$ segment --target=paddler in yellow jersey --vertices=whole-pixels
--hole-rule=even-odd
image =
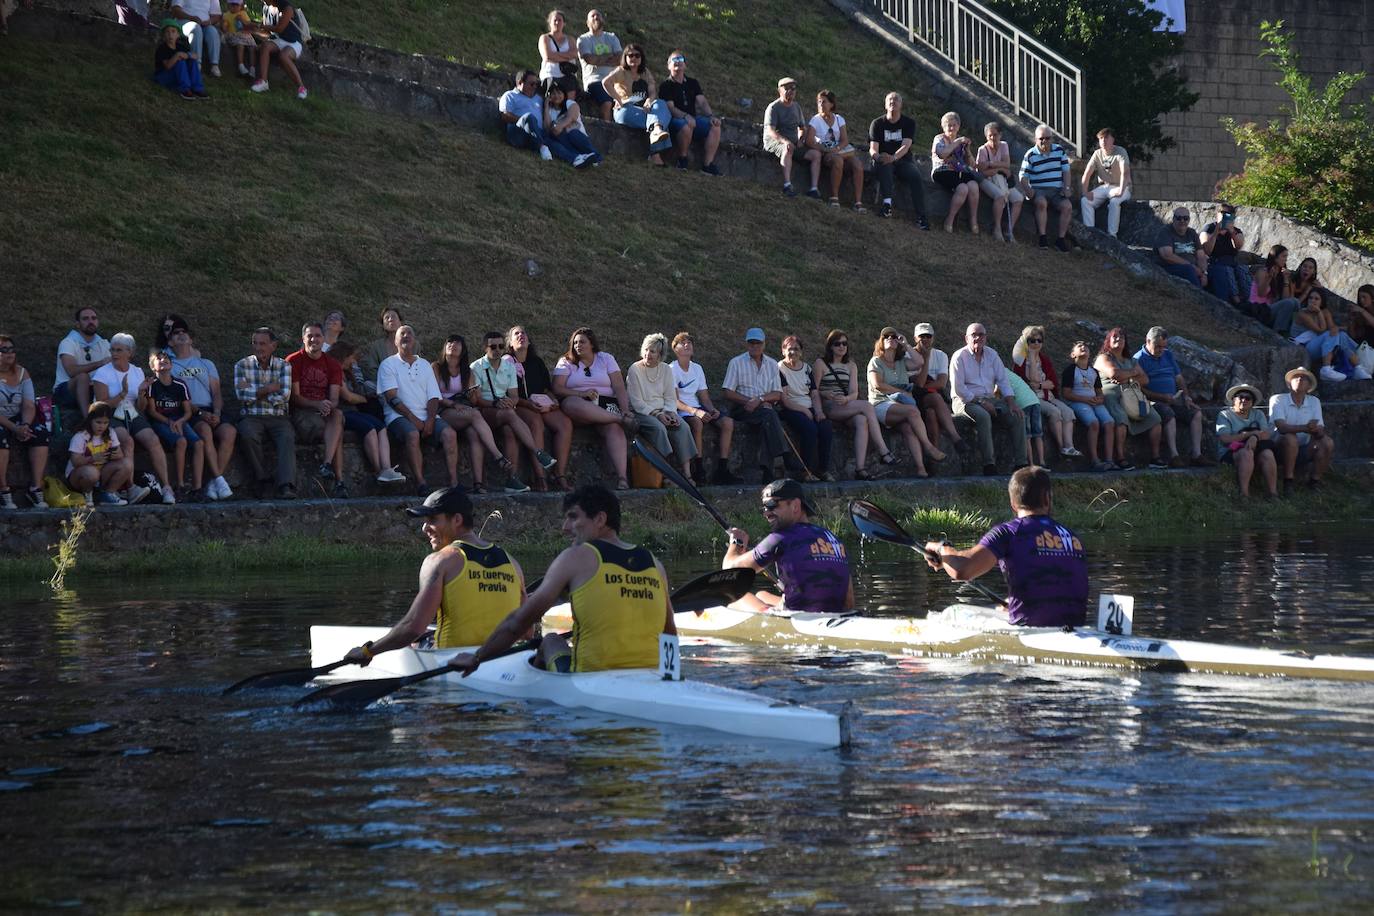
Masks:
[[[666,574],[650,550],[620,540],[621,508],[617,496],[602,485],[580,487],[564,498],[563,532],[575,542],[552,561],[538,589],[498,625],[476,652],[459,654],[448,664],[466,675],[472,673],[484,661],[514,644],[567,590],[574,620],[571,643],[558,635],[544,635],[537,659],[546,670],[576,673],[627,668],[656,668],[659,664],[660,634],[676,634]]]
[[[430,623],[436,623],[434,645],[437,649],[479,645],[525,598],[523,573],[518,563],[502,548],[484,539],[472,530],[474,510],[470,499],[461,487],[448,487],[433,491],[420,506],[405,509],[408,515],[425,519],[422,528],[433,549],[421,565],[418,591],[406,615],[382,638],[348,651],[346,660],[365,667],[376,654],[408,646],[425,635]]]

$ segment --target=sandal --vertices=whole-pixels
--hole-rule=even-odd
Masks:
[[[943,462],[948,457],[947,453],[942,452],[937,449],[933,453],[927,450],[927,457],[932,461],[936,463]]]
[[[855,473],[855,479],[863,481],[871,481],[874,479],[874,475],[865,468],[858,468]]]
[[[889,451],[881,456],[880,460],[882,464],[890,466],[896,465],[900,463],[900,459],[893,452]]]
[[[619,477],[614,488],[618,491],[626,491],[631,489],[628,479],[624,477]]]
[[[488,491],[484,483],[482,482],[474,482],[470,491],[473,495],[485,495]]]

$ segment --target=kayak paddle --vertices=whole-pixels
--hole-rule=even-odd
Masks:
[[[674,612],[693,612],[699,614],[711,607],[727,605],[751,591],[756,575],[754,570],[746,568],[734,568],[713,571],[696,577],[676,589],[671,596]]]
[[[265,689],[289,686],[302,686],[317,677],[350,663],[343,659],[320,667],[288,669],[256,674],[243,679],[224,689],[221,695],[227,696],[245,689]]]
[[[931,559],[939,558],[913,539],[892,516],[872,502],[856,498],[849,503],[850,520],[861,535],[912,549]],[[980,582],[968,581],[968,585],[996,604],[1005,604],[1005,599]]]

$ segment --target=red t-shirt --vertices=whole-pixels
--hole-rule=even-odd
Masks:
[[[331,385],[343,386],[343,372],[340,364],[326,353],[318,359],[312,359],[301,349],[286,357],[286,362],[290,366],[292,382],[299,387],[299,395],[308,400],[324,400],[328,398],[328,390]]]

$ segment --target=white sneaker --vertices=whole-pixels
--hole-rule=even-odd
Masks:
[[[174,492],[172,488],[169,486],[162,489],[162,503],[166,505],[171,505],[176,503]]]
[[[376,477],[376,481],[385,483],[405,481],[405,475],[399,473],[395,467],[390,467],[382,470]]]
[[[217,78],[221,77],[221,72],[220,68],[217,64],[210,67],[210,72],[211,76]]]
[[[553,157],[551,152],[547,146],[541,146],[539,152],[541,159],[545,161],[551,161]]]
[[[256,79],[257,75],[256,66],[251,64],[247,67],[247,74],[252,78]]]
[[[1321,379],[1329,381],[1342,381],[1346,380],[1346,375],[1336,370],[1330,365],[1321,367],[1320,374]]]
[[[249,68],[243,64],[238,64],[237,66],[238,74],[241,76],[249,76]]]
[[[17,506],[13,498],[12,492],[7,490],[0,494],[0,508],[14,510]]]
[[[576,156],[572,163],[575,168],[580,168],[593,158],[592,154],[583,153]]]
[[[218,500],[227,500],[233,497],[233,492],[225,479],[221,475],[213,481]]]
[[[270,87],[266,80],[257,80],[251,85],[250,90],[255,93],[263,93],[268,91]]]
[[[308,96],[308,92],[305,86],[300,86],[297,90],[296,95],[299,100],[305,100]]]
[[[1067,446],[1061,449],[1061,455],[1068,457],[1081,457],[1082,453],[1073,446]]]
[[[87,492],[84,494],[85,506],[88,508],[94,508],[95,504],[93,492]]]
[[[1372,377],[1370,372],[1361,366],[1355,366],[1350,377],[1357,380],[1368,380]]]
[[[148,488],[133,484],[128,487],[123,493],[122,497],[130,507],[136,504],[142,500],[152,491]]]

